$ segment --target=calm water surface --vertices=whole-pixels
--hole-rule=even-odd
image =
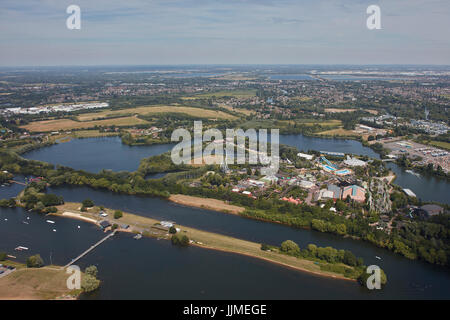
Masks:
[[[96,294],[83,297],[87,299],[117,298],[156,299],[172,298],[187,299],[271,298],[277,299],[323,298],[328,299],[351,298],[425,299],[450,298],[450,274],[447,269],[417,261],[412,261],[366,243],[308,230],[295,229],[285,226],[261,222],[207,210],[185,207],[160,199],[123,195],[81,187],[57,187],[48,191],[63,196],[66,201],[81,201],[89,197],[97,204],[163,220],[173,220],[180,224],[249,240],[277,245],[289,238],[303,247],[310,243],[342,249],[347,249],[364,258],[366,264],[377,264],[385,270],[390,282],[382,292],[369,292],[354,283],[324,278],[291,270],[251,258],[191,247],[187,248],[172,247],[168,241],[149,239],[134,240],[130,235],[118,235],[107,241],[79,262],[82,267],[92,264],[98,265],[103,285]],[[48,224],[45,217],[18,209],[0,209],[0,251],[12,252],[22,261],[31,254],[40,253],[46,263],[64,264],[90,246],[104,235],[97,227],[83,222],[54,217],[55,225]],[[129,147],[121,144],[119,138],[101,138],[77,140],[30,152],[26,157],[65,165],[79,169],[96,172],[109,166],[113,170],[135,170],[141,158],[169,150],[172,146]],[[304,151],[311,149],[362,154],[378,157],[370,148],[364,148],[358,141],[311,138],[298,135],[280,136],[280,143],[293,145]],[[17,185],[0,188],[1,198],[13,196],[24,187]],[[30,247],[29,251],[20,253],[12,250],[19,245]],[[417,181],[404,181],[415,185],[410,188],[419,195]],[[421,179],[423,183],[436,184],[433,180]],[[381,256],[382,260],[377,260],[374,256]]]
[[[96,173],[104,169],[115,171],[133,171],[137,170],[141,159],[155,155],[159,155],[172,149],[173,144],[166,144],[147,146],[129,146],[121,143],[121,137],[102,137],[100,138],[72,139],[70,141],[31,151],[22,155],[28,159],[39,160],[54,164],[58,164],[70,167],[79,170],[83,170]]]

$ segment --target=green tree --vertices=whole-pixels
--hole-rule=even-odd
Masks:
[[[171,234],[175,234],[177,231],[175,227],[173,226],[172,225],[169,229],[169,233]]]
[[[100,285],[100,280],[99,280],[92,276],[88,274],[86,274],[82,277],[81,286],[82,290],[85,292],[91,292],[96,290]]]
[[[353,253],[349,251],[345,251],[343,259],[343,263],[344,263],[351,266],[356,266],[357,264],[357,259]]]
[[[41,212],[45,209],[45,205],[40,201],[38,202],[37,203],[34,208],[37,212]]]
[[[85,269],[85,273],[88,275],[93,276],[91,277],[97,278],[98,270],[96,266],[94,265],[92,265],[90,266]]]
[[[280,250],[290,255],[295,255],[300,253],[300,249],[298,245],[294,242],[290,240],[285,240],[281,245]]]
[[[6,260],[7,256],[8,255],[4,252],[0,252],[0,261],[2,261]]]
[[[39,254],[35,254],[37,255],[30,256],[27,260],[27,267],[32,268],[39,268],[43,266],[44,265],[44,261],[43,260]]]
[[[123,215],[122,211],[118,210],[117,209],[114,213],[114,219],[121,219],[119,218],[123,217]]]
[[[171,238],[171,241],[173,245],[186,246],[190,245],[189,244],[189,238],[185,235],[173,234]]]
[[[94,202],[90,199],[86,199],[82,201],[82,206],[88,208],[92,207],[94,206]]]

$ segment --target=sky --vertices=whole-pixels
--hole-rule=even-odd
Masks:
[[[0,66],[102,65],[158,65],[181,64],[437,64],[450,65],[450,0],[174,0],[0,0]],[[67,7],[74,4],[81,8],[81,30],[70,30],[66,27]],[[369,30],[365,24],[369,15],[365,12],[369,5],[378,5],[381,10],[381,30]]]

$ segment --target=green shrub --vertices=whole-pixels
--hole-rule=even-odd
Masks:
[[[27,267],[32,268],[39,268],[43,266],[44,265],[44,261],[43,260],[39,254],[35,254],[37,255],[30,256],[27,260]]]

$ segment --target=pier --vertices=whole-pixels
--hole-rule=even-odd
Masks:
[[[91,251],[95,249],[97,247],[102,243],[111,237],[115,235],[116,231],[113,231],[96,243],[89,248],[85,251],[75,258],[71,260],[68,264],[63,267],[66,268],[72,265],[83,257]]]
[[[27,186],[27,184],[26,183],[13,180],[9,180],[9,183],[15,183],[20,185]]]

